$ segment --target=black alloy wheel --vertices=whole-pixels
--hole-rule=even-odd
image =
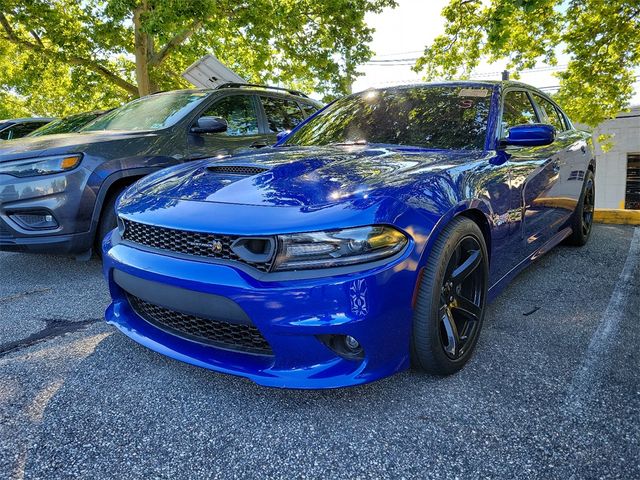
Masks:
[[[485,241],[479,226],[468,217],[456,217],[449,223],[435,241],[418,285],[413,320],[413,330],[411,340],[411,359],[414,367],[437,375],[449,375],[461,369],[469,359],[477,343],[482,326],[487,295],[489,262]]]
[[[594,216],[595,198],[595,186],[594,175],[591,170],[587,170],[583,184],[581,195],[578,201],[570,222],[572,233],[567,239],[565,243],[576,246],[582,246],[586,244],[591,234]]]
[[[593,179],[589,179],[585,186],[582,209],[582,232],[585,237],[588,237],[591,231],[593,220],[594,211],[595,203],[595,197],[594,184]]]
[[[478,334],[485,287],[485,276],[483,271],[482,252],[479,242],[473,236],[468,236],[459,241],[450,260],[442,283],[440,301],[440,333],[442,347],[448,357],[455,361],[464,355],[469,345],[473,345]]]

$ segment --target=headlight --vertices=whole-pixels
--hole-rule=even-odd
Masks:
[[[273,267],[275,271],[326,268],[357,264],[378,260],[389,257],[399,252],[404,248],[408,241],[405,235],[392,227],[384,226],[369,226],[341,230],[282,235],[278,235],[278,253]]]
[[[70,155],[61,155],[33,158],[0,164],[0,174],[6,174],[18,177],[29,177],[59,173],[73,169],[78,166],[82,158],[82,154],[72,154]]]

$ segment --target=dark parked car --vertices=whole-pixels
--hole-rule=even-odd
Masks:
[[[228,155],[241,148],[263,146],[275,143],[277,134],[290,129],[319,108],[319,104],[296,91],[242,84],[227,84],[216,89],[175,91],[156,94],[135,100],[96,119],[77,133],[28,138],[7,142],[0,147],[0,250],[71,253],[86,256],[92,248],[116,223],[113,205],[120,192],[136,180],[159,169],[194,159]]]
[[[23,118],[0,120],[0,140],[11,140],[21,138],[41,127],[57,119],[53,118],[39,118]]]
[[[72,133],[76,132],[101,115],[108,112],[105,110],[98,110],[96,111],[86,112],[68,116],[57,120],[55,120],[38,128],[27,135],[29,137],[66,133]]]
[[[518,272],[562,241],[578,246],[587,243],[593,221],[595,160],[589,134],[576,130],[561,109],[541,91],[517,82],[455,82],[372,90],[340,99],[307,120],[272,148],[217,161],[204,160],[158,172],[136,183],[121,196],[117,206],[118,226],[104,241],[104,271],[113,297],[105,318],[132,339],[166,356],[218,371],[244,376],[262,385],[303,388],[325,388],[362,384],[413,366],[440,376],[457,372],[469,360],[480,334],[487,302],[496,296]]]

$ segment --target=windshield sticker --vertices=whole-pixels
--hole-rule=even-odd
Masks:
[[[489,96],[489,90],[481,88],[463,88],[459,90],[458,96],[463,97],[476,97],[483,98]]]

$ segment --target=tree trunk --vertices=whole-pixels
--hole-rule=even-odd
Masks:
[[[142,24],[141,15],[145,13],[148,8],[147,1],[143,0],[134,10],[133,14],[134,34],[134,41],[136,68],[136,77],[139,96],[144,96],[150,94],[151,90],[149,74],[149,46],[150,42],[148,34],[142,30]]]

